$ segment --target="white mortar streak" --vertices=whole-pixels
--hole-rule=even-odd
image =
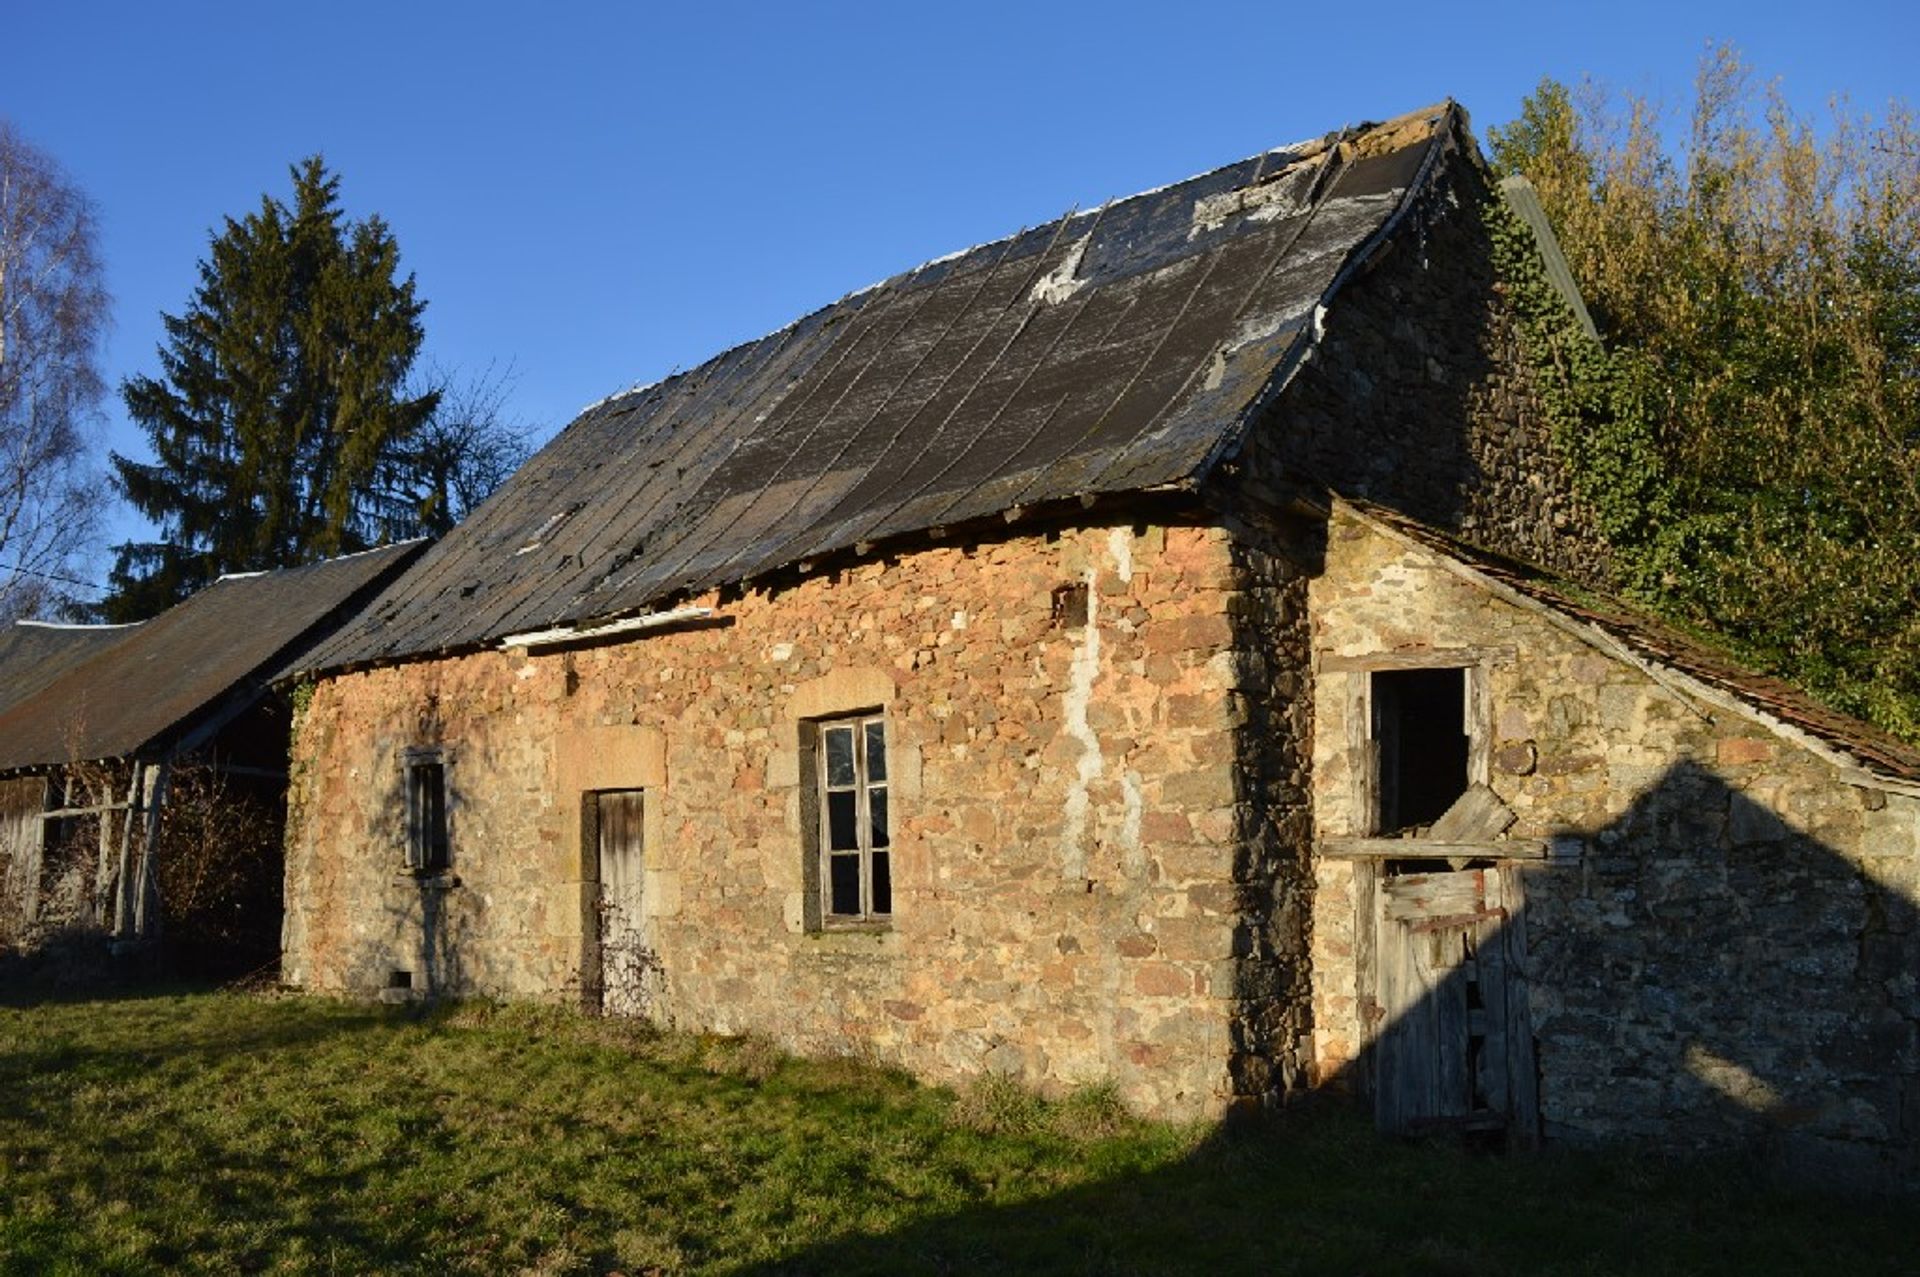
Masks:
[[[1087,866],[1087,828],[1090,803],[1089,786],[1104,773],[1104,759],[1098,738],[1087,717],[1099,666],[1098,593],[1095,571],[1090,567],[1085,574],[1088,595],[1086,620],[1070,666],[1069,684],[1064,693],[1063,715],[1067,734],[1083,746],[1065,801],[1062,875],[1066,878],[1085,878]]]
[[[1132,555],[1132,545],[1133,539],[1131,530],[1124,527],[1110,528],[1108,540],[1109,549],[1114,561],[1116,575],[1124,582],[1131,582],[1134,574]]]

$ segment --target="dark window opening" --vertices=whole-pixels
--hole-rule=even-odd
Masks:
[[[1076,629],[1084,627],[1090,619],[1090,588],[1085,582],[1079,583],[1067,583],[1056,586],[1052,592],[1051,620],[1055,628]]]
[[[447,833],[445,766],[439,758],[411,760],[407,767],[408,814],[409,822],[408,867],[421,872],[439,872],[449,866],[449,842]]]
[[[1385,834],[1400,833],[1432,824],[1467,790],[1469,745],[1466,669],[1458,668],[1375,671],[1371,676],[1372,734],[1378,758],[1378,832]]]

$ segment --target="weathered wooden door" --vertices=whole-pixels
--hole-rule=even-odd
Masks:
[[[1498,867],[1381,877],[1377,893],[1377,1002],[1382,1013],[1374,1076],[1377,1121],[1382,1130],[1400,1134],[1451,1129],[1505,1131],[1513,1143],[1531,1144],[1537,1131],[1537,1090],[1524,973],[1524,923],[1512,870]]]
[[[605,791],[593,796],[596,804],[598,874],[599,964],[602,1010],[607,1014],[644,1015],[648,1006],[649,988],[657,963],[648,942],[644,909],[643,828],[644,799],[641,791]]]
[[[47,779],[38,775],[0,781],[0,928],[37,922],[40,899],[41,858],[46,835],[42,815],[47,808]]]

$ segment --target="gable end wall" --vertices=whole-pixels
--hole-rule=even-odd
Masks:
[[[1525,864],[1527,967],[1545,1133],[1579,1143],[1624,1138],[1693,1150],[1744,1146],[1777,1158],[1800,1176],[1849,1187],[1914,1181],[1920,1124],[1920,800],[1844,783],[1833,765],[1746,717],[1698,704],[1548,620],[1461,577],[1437,557],[1347,517],[1335,518],[1323,573],[1311,585],[1315,679],[1314,803],[1317,840],[1356,833],[1362,822],[1347,713],[1354,671],[1341,660],[1410,653],[1487,653],[1493,789],[1519,816],[1507,837],[1548,841],[1553,857]],[[1316,1070],[1334,1086],[1355,1083],[1376,1034],[1356,967],[1356,894],[1351,861],[1318,858],[1312,944]]]

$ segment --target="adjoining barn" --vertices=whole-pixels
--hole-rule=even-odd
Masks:
[[[162,917],[186,923],[175,956],[212,970],[247,970],[272,962],[278,950],[289,706],[267,676],[335,626],[421,547],[416,542],[286,571],[225,577],[150,621],[124,626],[77,626],[21,621],[0,636],[0,947],[32,952],[52,935],[109,940],[123,951],[158,939]]]
[[[1491,223],[1530,212],[1491,183],[1457,107],[1448,105],[1276,151],[925,265],[664,382],[596,404],[340,632],[285,668],[312,683],[295,738],[284,975],[315,990],[563,998],[698,1029],[760,1032],[801,1051],[861,1050],[946,1081],[993,1069],[1045,1088],[1109,1079],[1134,1106],[1163,1115],[1212,1114],[1325,1086],[1366,1092],[1389,1129],[1481,1128],[1519,1142],[1647,1134],[1687,1141],[1785,1140],[1859,1176],[1911,1175],[1920,1101],[1914,912],[1920,759],[1592,602],[1606,569],[1556,452],[1491,245]]]

